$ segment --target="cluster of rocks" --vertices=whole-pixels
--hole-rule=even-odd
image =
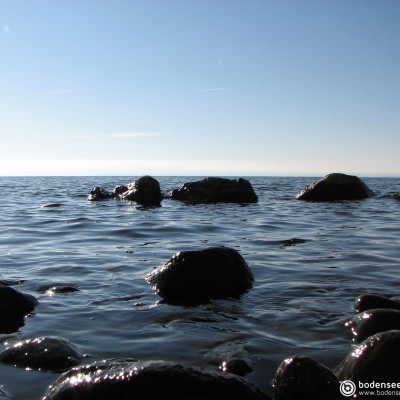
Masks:
[[[226,203],[258,203],[258,197],[249,181],[243,178],[233,179],[214,177],[209,177],[202,180],[184,183],[181,188],[171,190],[167,196],[162,195],[159,183],[154,177],[144,176],[129,184],[116,186],[112,193],[101,187],[94,187],[88,197],[88,201],[97,201],[111,198],[132,201],[144,206],[159,206],[164,197],[174,200],[180,200],[191,204]],[[296,197],[300,200],[315,201],[321,202],[347,200],[359,200],[375,196],[374,192],[358,177],[341,173],[332,173],[312,183],[299,192]],[[394,193],[390,197],[400,199],[399,193]]]

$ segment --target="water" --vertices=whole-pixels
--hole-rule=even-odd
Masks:
[[[400,247],[400,202],[382,195],[400,191],[400,178],[363,178],[378,197],[362,201],[327,203],[311,203],[295,200],[296,193],[314,179],[308,178],[249,177],[260,203],[250,205],[224,204],[189,206],[177,201],[164,200],[160,208],[144,209],[132,203],[112,200],[91,203],[86,200],[92,186],[100,185],[111,191],[115,185],[132,181],[135,177],[26,177],[20,178],[0,178],[0,279],[18,281],[17,289],[35,295],[40,303],[18,332],[11,335],[0,334],[0,340],[12,337],[62,336],[77,344],[86,355],[85,363],[113,357],[127,357],[143,360],[159,359],[215,369],[204,360],[205,354],[219,344],[232,341],[242,345],[250,354],[254,369],[246,378],[271,395],[271,380],[277,367],[284,358],[294,354],[310,356],[332,368],[339,363],[351,348],[351,337],[342,325],[343,319],[353,314],[352,305],[357,296],[366,292],[387,295],[400,295],[400,282],[398,278]],[[236,248],[247,261],[255,276],[255,286],[238,300],[219,300],[196,307],[182,307],[163,304],[145,281],[146,274],[169,259],[175,252],[220,245]],[[26,370],[0,364],[0,383],[16,399],[40,399],[58,374]],[[39,288],[48,283],[61,283],[78,286],[79,291],[64,293],[43,293]],[[164,192],[180,187],[184,182],[200,178],[176,177],[159,177]],[[304,243],[286,246],[281,242],[293,238],[303,239]],[[56,203],[59,207],[42,207]]]

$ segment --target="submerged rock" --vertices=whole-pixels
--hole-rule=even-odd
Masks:
[[[127,190],[123,191],[121,186],[118,190],[120,198],[125,200],[134,201],[139,204],[146,206],[159,206],[162,200],[162,196],[159,183],[156,179],[150,176],[143,176],[137,180],[127,185]]]
[[[91,191],[89,197],[88,195],[88,200],[91,201],[97,201],[106,199],[113,198],[113,194],[101,187],[94,187]]]
[[[38,293],[44,294],[46,293],[51,295],[57,293],[67,293],[79,291],[79,290],[78,286],[74,284],[62,283],[47,283],[41,285],[37,288]]]
[[[199,250],[191,251],[183,251],[176,254],[165,264],[148,274],[147,281],[156,288],[158,294],[167,301],[178,302],[188,302],[208,300],[218,298],[237,297],[251,287],[254,280],[253,275],[247,264],[243,258],[236,250],[225,247],[216,247]]]
[[[314,182],[297,194],[297,199],[301,200],[320,201],[354,200],[359,200],[374,196],[374,194],[365,183],[361,181],[358,177],[339,173],[334,173],[326,176],[322,179]]]
[[[250,359],[247,352],[242,345],[233,342],[229,342],[218,346],[206,354],[205,358],[208,363],[212,365],[217,365],[221,371],[228,372],[242,376],[246,375],[253,370]]]
[[[380,308],[384,308],[391,309],[400,310],[400,301],[377,295],[367,294],[358,297],[355,302],[354,307],[357,312],[362,312],[368,310]]]
[[[273,380],[273,386],[275,390],[275,400],[296,400],[300,399],[315,400],[340,400],[342,397],[339,390],[340,383],[332,371],[325,366],[310,358],[301,356],[294,356],[284,360],[280,365],[277,370]]]
[[[232,179],[213,177],[209,177],[199,181],[185,183],[180,189],[173,190],[170,194],[170,198],[173,199],[180,200],[192,203],[215,203],[219,202],[232,203],[254,203],[258,201],[258,198],[254,191],[252,186],[249,181],[242,178],[236,179]]]
[[[200,368],[183,366],[175,363],[159,361],[138,362],[118,361],[105,361],[75,368],[64,374],[50,387],[43,400],[108,400],[112,399],[129,400],[219,400],[223,399],[238,400],[268,400],[269,397],[244,379],[228,373],[206,371]]]
[[[18,367],[57,372],[64,371],[80,363],[82,357],[79,348],[64,338],[56,337],[39,337],[41,338],[30,339],[17,343],[9,347],[0,353],[0,362],[14,365]]]
[[[400,329],[400,311],[391,309],[374,309],[366,311],[360,313],[345,323],[346,326],[350,328],[356,341],[362,341],[371,336],[377,333],[396,329]]]
[[[381,382],[397,382],[400,375],[400,330],[390,330],[392,331],[382,332],[369,337],[365,340],[353,348],[347,356],[338,367],[336,371],[337,375],[340,380],[348,380],[366,382],[378,381]]]

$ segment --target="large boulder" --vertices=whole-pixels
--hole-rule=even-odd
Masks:
[[[348,380],[366,382],[370,382],[374,381],[381,382],[398,382],[400,375],[400,330],[391,330],[384,332],[378,333],[368,338],[353,348],[337,368],[336,373],[340,380]]]
[[[254,280],[253,275],[247,264],[243,258],[236,250],[225,247],[215,247],[200,250],[190,251],[183,251],[175,254],[167,263],[148,274],[147,281],[154,286],[158,294],[163,297],[166,301],[175,302],[193,302],[213,299],[218,298],[237,297],[251,287]]]
[[[320,201],[354,200],[359,200],[371,197],[375,194],[369,189],[365,183],[361,181],[358,177],[339,173],[334,173],[326,176],[322,179],[314,182],[297,194],[297,199],[301,200]]]
[[[275,400],[300,400],[304,399],[311,400],[340,400],[342,397],[339,390],[340,383],[332,371],[325,366],[310,358],[302,356],[294,356],[284,360],[280,365],[277,370],[273,380],[273,386],[275,390]]]
[[[107,361],[75,368],[62,375],[49,389],[43,400],[132,400],[219,400],[223,399],[238,400],[269,400],[269,397],[244,379],[228,373],[206,371],[195,367],[185,367],[175,363],[159,361],[131,362],[121,360],[117,361]]]
[[[359,342],[377,333],[396,329],[400,329],[400,311],[392,309],[374,309],[365,311],[358,314],[344,324],[349,328],[350,328],[354,336],[354,340]]]
[[[258,201],[258,198],[254,191],[252,186],[249,181],[242,178],[236,179],[232,179],[213,177],[209,177],[199,181],[185,183],[180,189],[173,190],[170,194],[170,198],[196,204],[197,203],[215,203],[219,202],[232,203],[254,203]]]
[[[0,361],[7,364],[11,364],[23,368],[58,372],[65,371],[74,366],[78,365],[82,359],[82,355],[78,347],[67,340],[59,337],[38,337],[40,338],[29,339],[15,344],[7,348],[0,353]]]
[[[119,195],[120,198],[125,200],[132,201],[144,206],[159,206],[162,200],[162,196],[159,183],[156,179],[150,176],[144,176],[126,186],[127,190],[123,192],[123,187],[118,187]]]
[[[377,295],[369,294],[365,294],[358,297],[355,302],[354,307],[357,312],[362,312],[368,310],[376,309],[380,308],[400,310],[400,301],[393,299]]]

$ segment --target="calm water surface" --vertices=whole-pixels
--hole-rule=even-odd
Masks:
[[[351,350],[351,338],[340,322],[353,313],[352,304],[357,296],[365,292],[400,296],[399,263],[400,202],[383,196],[400,190],[400,179],[376,178],[363,179],[378,196],[362,201],[327,203],[312,203],[295,200],[295,194],[314,178],[249,177],[259,198],[259,203],[250,205],[222,204],[189,206],[177,201],[164,200],[159,208],[145,209],[132,203],[113,200],[91,203],[86,200],[92,186],[102,186],[111,191],[115,185],[132,181],[137,177],[36,177],[32,178],[0,178],[0,280],[23,281],[14,288],[36,295],[40,303],[18,332],[11,335],[0,334],[1,342],[12,337],[62,336],[77,344],[86,355],[85,363],[113,357],[127,357],[143,360],[161,359],[213,369],[204,359],[205,354],[219,344],[232,341],[242,345],[250,354],[254,369],[246,378],[271,395],[271,380],[278,365],[284,358],[294,354],[308,355],[333,368]],[[255,286],[238,300],[219,300],[196,307],[182,307],[163,304],[145,281],[146,274],[169,259],[175,252],[218,245],[233,247],[242,254],[255,275]],[[20,369],[0,364],[0,384],[16,399],[40,399],[58,374]],[[40,287],[48,283],[61,283],[78,286],[79,291],[67,293],[40,293]],[[165,193],[195,178],[181,177],[160,177],[159,181]],[[281,242],[293,238],[303,239],[304,243],[286,246]],[[42,207],[57,203],[59,207]]]

